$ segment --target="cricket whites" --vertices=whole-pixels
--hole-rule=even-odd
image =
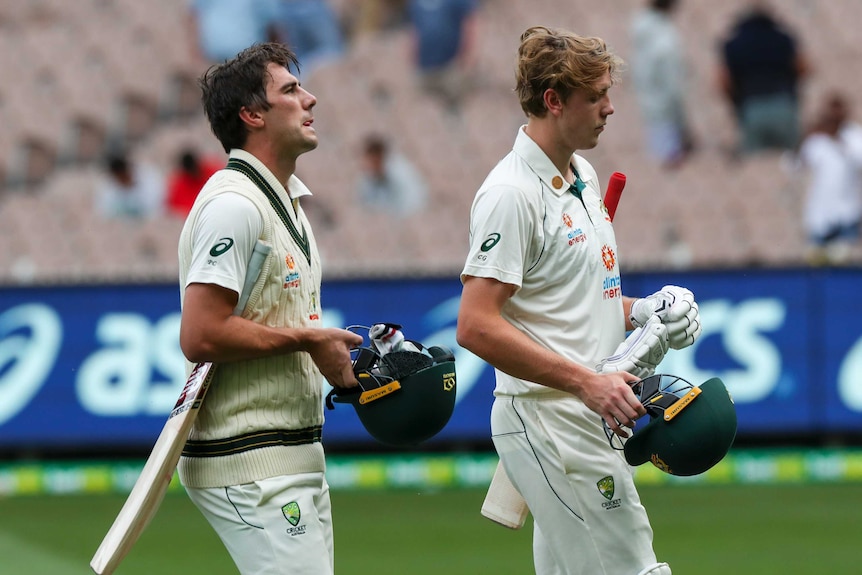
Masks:
[[[524,524],[529,511],[526,503],[521,495],[510,481],[501,463],[499,461],[481,508],[481,514],[487,518],[501,525],[511,529],[520,529]],[[604,202],[608,210],[609,218],[613,220],[619,200],[626,183],[626,176],[620,172],[614,172],[611,176],[606,191]]]

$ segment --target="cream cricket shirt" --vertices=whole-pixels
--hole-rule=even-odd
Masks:
[[[502,314],[506,320],[544,346],[591,369],[613,352],[625,336],[625,328],[616,241],[594,168],[583,158],[574,154],[572,164],[584,185],[579,198],[545,154],[521,127],[512,151],[492,170],[478,191],[471,210],[470,248],[462,276],[492,278],[517,287],[517,291],[503,307]],[[514,378],[497,370],[495,395],[525,395],[560,392],[538,384]]]
[[[183,289],[193,282],[216,284],[240,292],[253,246],[259,237],[272,246],[242,316],[259,324],[289,328],[322,326],[320,295],[321,265],[315,239],[298,199],[310,191],[293,175],[285,188],[259,160],[242,150],[232,150],[227,168],[214,175],[202,190],[189,215],[179,240],[180,284]],[[308,353],[296,352],[219,364],[178,465],[181,480],[186,487],[207,488],[243,484],[280,475],[325,471],[325,458],[320,436],[323,423],[322,376]]]

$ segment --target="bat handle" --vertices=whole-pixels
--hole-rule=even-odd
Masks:
[[[620,172],[614,172],[611,176],[608,184],[605,196],[604,203],[607,209],[610,220],[613,221],[615,214],[621,195],[626,183],[626,176]]]
[[[234,315],[240,315],[244,309],[260,274],[266,258],[271,250],[271,246],[259,239],[258,239],[251,256],[246,273],[243,287],[239,299],[238,303],[234,310]]]

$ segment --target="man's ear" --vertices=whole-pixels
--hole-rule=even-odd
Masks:
[[[259,127],[263,125],[263,118],[261,113],[257,110],[252,110],[245,106],[240,109],[239,115],[241,120],[250,126],[255,127]]]
[[[555,116],[559,116],[562,110],[564,102],[563,102],[558,91],[550,88],[543,93],[543,98],[545,106],[549,113]]]

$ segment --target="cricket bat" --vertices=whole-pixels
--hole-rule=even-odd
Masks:
[[[487,518],[505,527],[512,529],[520,529],[524,524],[529,511],[528,506],[521,495],[511,482],[499,460],[481,509],[481,514]],[[614,172],[610,177],[604,200],[611,222],[614,217],[621,195],[626,183],[626,176],[620,172]]]
[[[90,566],[97,575],[111,575],[129,552],[156,513],[172,480],[177,464],[216,370],[215,364],[209,362],[197,363],[189,376],[177,401],[156,441],[152,450],[137,480],[124,504],[91,560]],[[234,311],[238,316],[244,308],[261,271],[266,257],[272,246],[258,240],[251,257],[239,301]]]

